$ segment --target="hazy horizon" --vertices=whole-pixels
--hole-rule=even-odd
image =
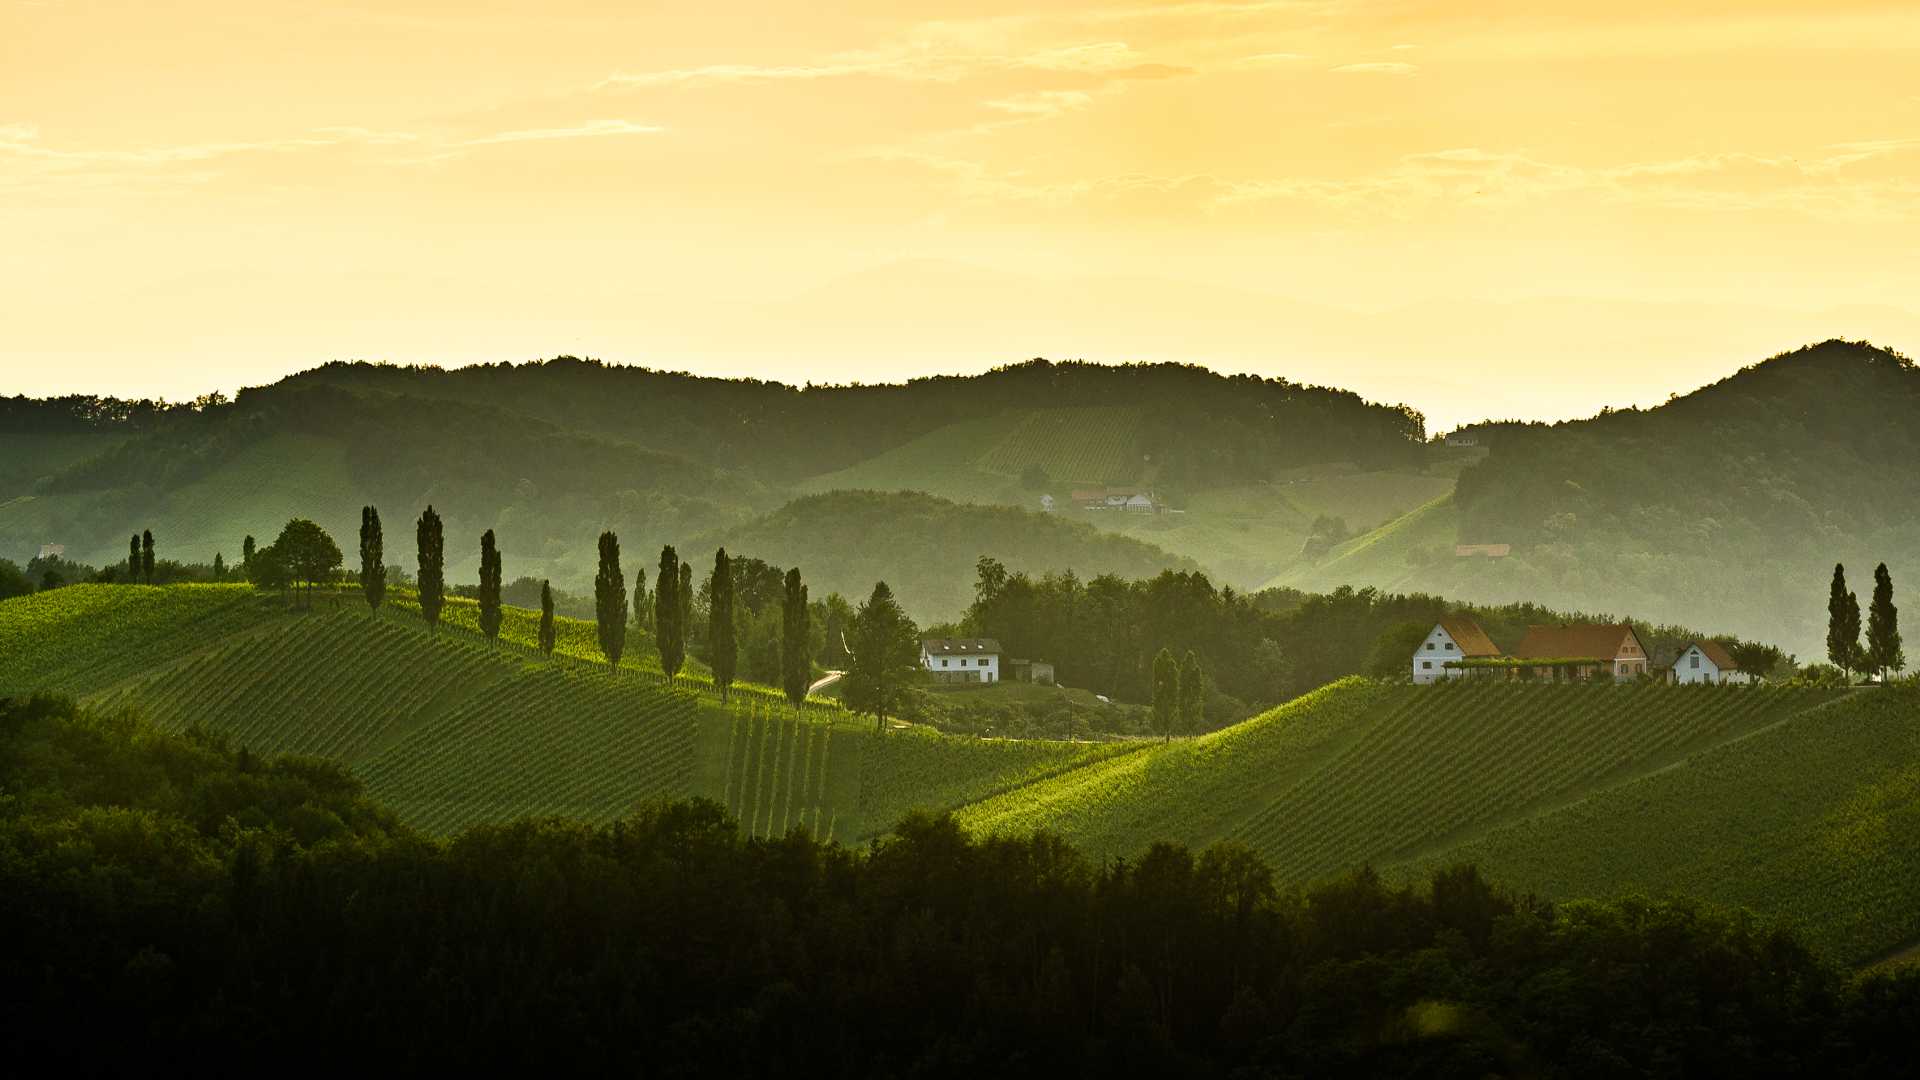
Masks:
[[[836,5],[804,14],[673,4],[638,12],[604,2],[327,5],[196,0],[163,8],[14,2],[0,9],[0,264],[7,390],[180,396],[259,383],[336,358],[461,364],[577,353],[650,366],[805,382],[886,381],[1030,359],[1178,360],[1335,386],[1421,409],[1438,428],[1494,414],[1551,420],[1664,399],[1775,352],[1834,336],[1920,348],[1914,161],[1920,153],[1920,85],[1904,45],[1920,38],[1920,12],[1880,0],[1738,6],[1298,3],[1267,0]]]

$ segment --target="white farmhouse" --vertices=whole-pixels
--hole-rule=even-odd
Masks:
[[[1685,643],[1668,672],[1670,681],[1681,684],[1707,683],[1712,684],[1744,684],[1751,681],[1751,675],[1739,669],[1739,665],[1721,645],[1713,641],[1696,640]]]
[[[964,639],[935,638],[922,640],[921,663],[936,682],[971,683],[988,683],[1001,681],[1001,646],[997,640],[984,638]]]
[[[1466,669],[1446,666],[1449,661],[1496,658],[1502,654],[1473,619],[1460,616],[1448,616],[1440,621],[1417,648],[1412,659],[1412,681],[1416,684],[1429,684],[1448,678],[1459,678],[1469,673]]]

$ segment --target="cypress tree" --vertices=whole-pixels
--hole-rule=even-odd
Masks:
[[[1893,601],[1893,586],[1887,566],[1882,562],[1875,571],[1875,587],[1868,615],[1865,652],[1867,666],[1881,676],[1904,669],[1905,659],[1898,624],[1898,610]]]
[[[730,560],[723,547],[716,552],[714,570],[709,584],[710,598],[708,645],[714,682],[724,698],[728,697],[735,672],[736,652],[733,594]]]
[[[364,594],[371,610],[377,611],[383,601],[386,583],[383,556],[383,534],[381,522],[376,508],[370,505],[363,507],[360,533],[361,579]]]
[[[215,580],[223,580],[226,573],[222,552],[217,552],[213,561],[213,572]]]
[[[496,643],[501,622],[501,560],[493,530],[489,529],[482,536],[481,547],[480,583],[478,593],[479,610],[478,615],[481,630],[491,643]]]
[[[143,578],[147,584],[151,584],[153,578],[155,561],[153,536],[149,530],[143,530],[141,540],[141,569]]]
[[[556,640],[555,631],[553,596],[549,581],[543,581],[541,599],[542,608],[538,642],[541,653],[550,658],[553,652]]]
[[[682,656],[686,653],[693,625],[692,616],[692,606],[694,595],[692,580],[693,572],[690,562],[684,561],[680,565],[680,576],[676,596],[679,607],[676,623],[676,631]]]
[[[628,614],[625,581],[620,565],[620,552],[618,538],[612,531],[604,531],[599,538],[599,566],[595,581],[596,616],[599,644],[609,662],[610,670],[616,671],[624,648]]]
[[[635,569],[631,592],[632,600],[632,621],[634,629],[643,636],[649,636],[653,633],[652,624],[652,601],[646,585],[647,577],[645,568],[643,564]]]
[[[665,545],[661,552],[654,594],[654,615],[656,643],[663,671],[670,679],[676,676],[684,660],[684,628],[678,624],[682,606],[677,595],[681,578],[677,553],[672,545]]]
[[[444,552],[442,520],[430,504],[417,521],[418,593],[422,616],[428,623],[431,631],[436,629],[444,602]]]
[[[789,570],[786,576],[782,611],[783,615],[781,657],[783,689],[790,703],[797,706],[804,702],[810,682],[811,658],[808,646],[809,622],[807,591],[801,579],[800,570],[796,567]],[[888,590],[885,597],[891,602],[891,594]]]
[[[1164,647],[1156,654],[1152,667],[1152,713],[1155,726],[1162,732],[1165,741],[1170,741],[1171,734],[1178,719],[1180,700],[1180,665],[1169,649]]]
[[[1184,735],[1198,732],[1204,726],[1205,684],[1203,672],[1195,651],[1189,650],[1182,661],[1179,672],[1179,728]]]
[[[132,534],[130,538],[128,565],[128,583],[136,583],[141,577],[141,557],[140,538],[139,534]]]
[[[250,576],[252,568],[253,559],[256,549],[256,542],[250,534],[245,536],[242,547],[242,572]]]
[[[1829,625],[1826,642],[1829,661],[1850,675],[1860,653],[1858,605],[1847,588],[1843,565],[1836,564],[1830,586],[1829,609]],[[1851,602],[1851,618],[1848,612]]]

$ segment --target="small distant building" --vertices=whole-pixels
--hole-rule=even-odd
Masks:
[[[1643,644],[1629,623],[1615,624],[1574,624],[1551,626],[1529,626],[1526,637],[1511,653],[1517,667],[1553,678],[1586,679],[1609,677],[1618,683],[1648,674],[1651,663]],[[1541,662],[1529,668],[1527,660],[1536,660]]]
[[[1685,643],[1667,672],[1668,682],[1680,684],[1745,684],[1751,681],[1751,675],[1741,670],[1738,663],[1719,643],[1708,640],[1695,640]]]
[[[65,548],[63,544],[44,544],[40,547],[38,558],[43,559],[64,557]]]
[[[1448,435],[1445,440],[1445,445],[1452,447],[1476,447],[1480,445],[1480,441],[1477,435],[1471,432],[1463,431],[1456,431]]]
[[[1491,558],[1504,558],[1509,556],[1511,551],[1511,545],[1503,543],[1495,544],[1457,544],[1455,548],[1455,557],[1462,558],[1480,557]]]
[[[1444,679],[1464,677],[1471,670],[1447,664],[1461,660],[1498,658],[1502,653],[1473,619],[1462,616],[1449,616],[1439,621],[1416,650],[1412,660],[1412,679],[1415,684],[1430,684]]]
[[[1054,511],[1056,507],[1056,503],[1054,497],[1050,494],[1043,494],[1039,496],[1039,504],[1042,511],[1050,513]]]
[[[1043,685],[1055,685],[1055,676],[1054,665],[1048,662],[1014,658],[1007,661],[1007,674],[1011,681],[1025,682]]]
[[[1109,488],[1076,489],[1071,494],[1072,501],[1083,510],[1117,510],[1155,513],[1159,508],[1158,500],[1152,492],[1140,489],[1108,487]]]
[[[992,683],[1001,680],[1001,646],[997,640],[985,638],[965,639],[932,638],[922,640],[921,663],[934,682],[953,683]]]

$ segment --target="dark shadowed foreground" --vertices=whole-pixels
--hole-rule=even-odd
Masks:
[[[1920,968],[1856,978],[1747,916],[1671,899],[1545,905],[1505,894],[1465,868],[1442,872],[1421,890],[1392,890],[1365,872],[1301,894],[1277,892],[1266,865],[1243,849],[1156,847],[1137,860],[1096,867],[1056,839],[969,841],[949,819],[910,818],[872,850],[852,851],[795,834],[782,841],[745,840],[714,803],[654,805],[603,828],[549,820],[475,829],[443,843],[407,831],[336,765],[301,757],[267,760],[45,699],[0,702],[0,916],[11,932],[0,992],[5,1049],[14,1061],[47,1055],[67,1070],[250,1072],[269,1061],[299,1068],[368,1062],[386,1069],[490,1066],[704,1075],[1021,1075],[1898,1075],[1920,1022]]]

